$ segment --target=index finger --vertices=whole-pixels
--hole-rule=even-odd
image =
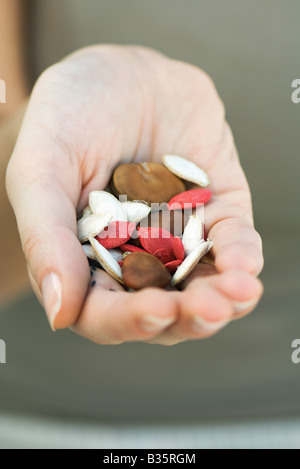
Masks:
[[[52,120],[61,116],[45,103],[35,98],[37,94],[33,93],[14,152],[8,167],[6,182],[8,194],[16,216],[23,249],[32,277],[42,295],[48,318],[53,329],[67,327],[76,320],[82,307],[88,286],[89,278],[88,262],[76,234],[76,208],[80,195],[81,187],[79,162],[64,142],[64,135],[59,136],[59,125],[51,127]]]

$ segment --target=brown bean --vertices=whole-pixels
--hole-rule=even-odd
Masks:
[[[148,287],[157,287],[164,288],[168,286],[171,280],[171,276],[167,269],[159,259],[150,254],[141,252],[133,252],[125,257],[122,269],[122,278],[125,285],[130,288],[137,290]]]
[[[113,173],[112,182],[112,188],[117,195],[127,194],[128,200],[143,200],[149,204],[156,203],[160,204],[168,201],[174,196],[181,192],[185,191],[185,186],[183,181],[169,171],[166,167],[159,163],[151,162],[146,162],[142,163],[128,163],[118,166]]]

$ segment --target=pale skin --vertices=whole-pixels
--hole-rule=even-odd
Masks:
[[[61,305],[55,317],[51,314],[52,300],[45,305],[53,328],[57,329],[69,327],[86,338],[102,344],[115,344],[127,341],[142,341],[169,345],[185,340],[207,337],[219,330],[225,323],[249,313],[259,300],[262,293],[261,282],[256,278],[263,266],[261,240],[253,225],[250,192],[238,159],[231,132],[224,118],[224,109],[211,80],[204,72],[190,65],[170,59],[154,51],[138,47],[95,46],[78,51],[45,71],[38,81],[32,93],[27,111],[7,173],[7,190],[15,212],[33,287],[41,301],[42,284],[48,273],[54,273],[60,281],[62,294]],[[134,293],[125,292],[121,286],[102,271],[95,272],[96,286],[90,289],[90,270],[83,251],[76,237],[76,218],[86,205],[90,190],[104,189],[115,166],[124,161],[159,160],[164,153],[182,155],[198,163],[210,175],[213,198],[205,210],[205,223],[210,238],[214,240],[215,268],[201,264],[185,283],[183,291],[171,292],[153,288]]]
[[[46,309],[52,327],[56,329],[68,327],[87,338],[100,344],[115,344],[127,341],[142,341],[167,345],[186,340],[207,337],[217,332],[225,323],[249,313],[261,298],[262,286],[257,277],[263,266],[261,240],[253,226],[250,192],[238,158],[230,130],[224,119],[224,109],[211,80],[203,71],[184,63],[172,60],[154,51],[137,47],[95,46],[78,51],[44,72],[32,92],[26,115],[7,172],[7,189],[16,217],[33,289],[43,304],[42,284],[48,273],[54,273],[60,281],[62,296],[59,310],[53,318],[53,303],[46,292]],[[121,286],[100,269],[94,272],[95,287],[90,287],[90,268],[76,236],[76,218],[87,203],[88,192],[105,187],[114,168],[123,161],[159,160],[164,153],[180,154],[196,162],[207,171],[212,182],[213,199],[205,209],[205,224],[210,238],[214,240],[215,267],[200,264],[183,284],[183,291],[169,291],[149,289],[134,293],[125,292]],[[16,0],[1,0],[3,23],[13,25],[9,32],[0,28],[0,40],[10,37],[14,44],[14,55],[8,55],[6,49],[0,49],[0,57],[13,83],[14,96],[9,105],[1,107],[0,125],[1,139],[1,173],[2,177],[18,131],[27,91],[20,39],[20,3]],[[9,228],[1,231],[2,267],[6,293],[21,291],[27,283],[23,261],[18,248],[18,234],[6,199],[1,197],[0,213]]]

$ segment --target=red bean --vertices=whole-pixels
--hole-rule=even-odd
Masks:
[[[139,227],[137,229],[140,242],[143,248],[148,252],[152,254],[158,250],[164,250],[169,253],[173,252],[173,238],[172,234],[165,230],[161,228],[157,227]]]
[[[101,233],[96,236],[96,238],[101,245],[107,249],[111,249],[119,246],[125,243],[129,240],[136,227],[136,224],[122,221],[114,221],[109,224]]]
[[[182,264],[182,260],[175,260],[165,264],[165,266],[169,272],[170,274],[174,274],[179,266]]]
[[[156,251],[152,254],[156,257],[164,264],[171,262],[171,261],[176,260],[173,250],[170,250],[162,249],[161,248]]]
[[[206,189],[195,189],[183,192],[176,195],[169,201],[167,206],[169,210],[175,210],[188,209],[195,208],[202,205],[210,200],[212,194],[210,190]]]
[[[125,243],[125,244],[119,246],[119,248],[123,253],[126,252],[135,252],[139,251],[142,252],[146,252],[146,251],[142,249],[137,246],[130,244]]]
[[[180,237],[174,237],[173,240],[173,251],[175,256],[177,260],[179,260],[183,261],[185,257],[184,247],[182,241]]]

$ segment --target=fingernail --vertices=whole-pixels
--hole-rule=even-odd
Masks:
[[[236,313],[240,313],[254,306],[258,301],[258,299],[254,299],[244,302],[234,302],[233,304],[234,312]]]
[[[164,329],[170,325],[175,321],[175,317],[163,318],[158,317],[150,315],[144,316],[141,322],[141,325],[143,329],[149,332],[158,332]]]
[[[192,328],[197,332],[211,332],[216,331],[224,327],[228,324],[229,320],[215,321],[213,322],[205,320],[205,319],[199,316],[195,316],[193,319]]]
[[[55,331],[54,322],[55,324],[55,319],[60,310],[61,306],[62,298],[62,288],[60,280],[58,276],[53,273],[49,273],[44,279],[42,283],[42,289],[41,287],[43,297],[44,307],[51,327],[53,331]]]

